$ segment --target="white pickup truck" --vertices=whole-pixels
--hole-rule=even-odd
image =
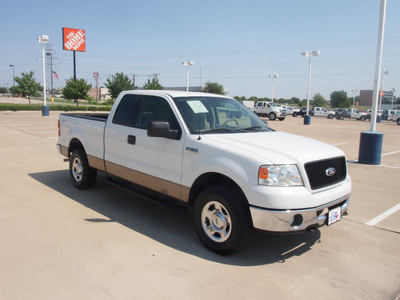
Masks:
[[[279,233],[292,233],[315,229],[323,225],[330,225],[340,220],[347,212],[351,190],[351,181],[348,175],[345,154],[336,147],[311,139],[287,133],[274,131],[246,107],[234,99],[219,95],[170,91],[127,91],[120,94],[109,114],[96,114],[62,113],[59,118],[59,135],[57,147],[60,153],[68,158],[70,175],[73,185],[80,189],[92,187],[95,183],[98,170],[110,174],[109,183],[171,208],[181,209],[193,204],[195,225],[199,238],[208,248],[217,253],[227,255],[242,247],[249,238],[253,229]]]
[[[287,115],[287,111],[278,104],[272,102],[262,101],[258,101],[255,105],[251,110],[255,113],[259,115],[264,115],[268,117],[269,119],[273,121],[277,119],[278,118],[281,122],[285,119]]]
[[[323,107],[314,107],[312,111],[311,110],[311,115],[317,117],[325,117],[329,119],[332,119],[335,115],[335,111],[332,111],[327,109]]]

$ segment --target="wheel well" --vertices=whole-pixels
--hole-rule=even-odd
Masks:
[[[219,173],[205,173],[196,179],[190,191],[189,198],[189,204],[194,205],[197,195],[201,193],[204,189],[211,186],[215,186],[219,185],[228,187],[235,190],[242,195],[243,199],[246,199],[247,204],[248,203],[247,199],[244,194],[240,187],[234,181],[228,177]]]
[[[84,150],[83,144],[77,139],[75,138],[71,140],[68,151],[69,155],[70,158],[72,152],[77,149],[82,149],[85,153],[86,156],[85,148]]]

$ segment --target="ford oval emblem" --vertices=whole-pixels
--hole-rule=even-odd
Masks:
[[[325,174],[329,177],[330,177],[334,175],[335,175],[336,171],[336,169],[332,167],[329,168],[325,170]]]

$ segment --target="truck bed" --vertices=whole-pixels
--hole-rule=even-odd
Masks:
[[[105,122],[107,121],[109,114],[110,113],[63,113],[60,115],[64,115],[66,116],[93,120]]]

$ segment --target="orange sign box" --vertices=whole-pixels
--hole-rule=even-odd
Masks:
[[[85,52],[86,50],[85,37],[85,30],[79,29],[67,28],[63,27],[65,28],[62,28],[63,32],[63,48],[64,50],[75,51]]]

